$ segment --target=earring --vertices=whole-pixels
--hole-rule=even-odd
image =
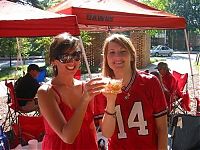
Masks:
[[[57,76],[58,74],[58,70],[56,65],[53,65],[53,70],[54,76]]]

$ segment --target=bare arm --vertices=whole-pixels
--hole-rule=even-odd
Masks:
[[[48,122],[51,127],[62,140],[67,143],[73,143],[80,130],[85,112],[89,101],[85,101],[83,99],[81,103],[75,111],[71,119],[67,122],[64,117],[56,101],[56,97],[51,90],[48,92],[45,91],[41,89],[38,92],[39,105],[41,112],[44,117]],[[72,129],[73,127],[73,131]]]
[[[167,150],[168,140],[168,135],[167,120],[167,115],[164,115],[164,116],[157,118],[156,119],[156,123],[158,135],[158,150]]]
[[[81,99],[80,105],[78,106],[69,121],[66,121],[60,109],[56,100],[58,97],[51,88],[49,91],[42,88],[41,87],[38,91],[39,106],[42,114],[44,117],[48,122],[51,127],[62,140],[67,143],[71,144],[73,143],[81,128],[84,116],[87,109],[88,104],[93,97],[94,96],[100,93],[99,89],[101,88],[98,86],[102,84],[96,84],[91,87],[87,92],[85,91]]]
[[[107,98],[107,103],[106,110],[104,110],[108,112],[106,113],[105,111],[104,116],[102,122],[102,133],[106,138],[110,138],[113,134],[115,130],[116,122],[116,115],[115,104],[116,96],[118,95],[111,94],[107,94],[105,95]]]

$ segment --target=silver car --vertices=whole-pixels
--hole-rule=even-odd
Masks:
[[[172,56],[173,52],[173,49],[170,48],[166,46],[162,45],[157,45],[159,46],[156,46],[152,49],[150,51],[151,56],[165,56],[163,55],[168,56]]]

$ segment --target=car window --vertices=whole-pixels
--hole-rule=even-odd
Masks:
[[[154,46],[152,50],[154,50],[159,49],[160,45],[156,46]]]
[[[155,46],[151,49],[153,50],[166,51],[168,51],[172,49],[167,46],[157,45],[159,46]]]

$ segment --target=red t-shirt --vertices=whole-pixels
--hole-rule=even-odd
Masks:
[[[156,129],[155,118],[165,115],[167,112],[167,106],[165,98],[159,82],[154,76],[141,73],[137,73],[134,81],[133,77],[129,85],[125,88],[122,93],[118,94],[116,102],[116,107],[115,107],[117,114],[116,113],[117,119],[116,128],[114,134],[109,140],[109,150],[124,149],[129,148],[135,150],[157,150],[157,136]],[[100,103],[103,102],[102,106],[105,105],[105,98],[101,95],[97,95],[100,97],[95,99],[95,101],[101,101],[99,102],[94,102],[103,108]],[[129,99],[124,98],[129,94]]]

